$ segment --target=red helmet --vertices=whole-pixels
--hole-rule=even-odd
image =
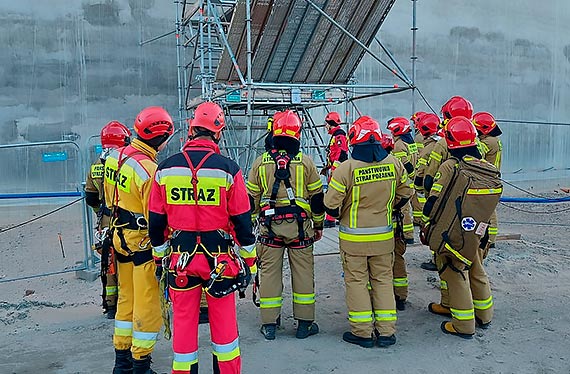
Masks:
[[[223,110],[219,105],[213,102],[205,102],[198,105],[194,111],[194,117],[189,122],[189,136],[192,136],[191,130],[195,127],[200,127],[213,132],[216,133],[220,132],[225,126],[225,119]]]
[[[134,127],[136,133],[141,139],[148,140],[161,136],[167,135],[169,136],[173,134],[174,130],[172,118],[164,108],[156,106],[144,108],[138,115],[135,120]]]
[[[414,124],[416,126],[418,125],[418,121],[425,115],[429,113],[422,111],[418,111],[412,115],[410,119]]]
[[[385,133],[382,133],[382,137],[381,144],[382,148],[384,148],[387,152],[391,152],[394,148],[394,141],[393,137],[389,134]]]
[[[342,123],[340,115],[338,112],[329,112],[325,118],[325,122],[332,126],[337,125],[335,126],[337,126],[341,124]]]
[[[361,116],[356,120],[350,128],[348,134],[349,143],[353,146],[359,144],[367,143],[372,144],[382,144],[382,134],[378,122],[368,116]]]
[[[453,96],[442,106],[441,111],[444,123],[445,123],[450,119],[458,116],[462,116],[471,119],[473,114],[473,107],[471,102],[460,96]]]
[[[408,119],[404,117],[395,117],[388,121],[388,124],[387,129],[391,132],[393,136],[398,136],[403,135],[410,132],[411,128],[410,123]]]
[[[279,136],[290,137],[300,141],[302,124],[301,120],[297,114],[289,109],[282,112],[276,112],[274,116],[273,131],[273,136]]]
[[[478,112],[473,117],[473,123],[476,129],[483,134],[489,134],[497,125],[495,119],[493,115],[487,112]]]
[[[425,137],[430,136],[437,133],[440,123],[440,118],[436,115],[432,113],[427,113],[416,121],[418,131]]]
[[[126,146],[130,141],[131,132],[126,126],[121,123],[117,121],[111,121],[101,129],[100,137],[102,146],[104,148],[118,148]]]
[[[460,116],[450,119],[445,130],[445,138],[449,149],[466,148],[464,147],[476,146],[477,131],[471,121],[468,118]]]

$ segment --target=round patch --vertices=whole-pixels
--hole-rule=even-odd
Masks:
[[[189,282],[188,279],[186,275],[179,275],[175,277],[175,282],[178,287],[183,288],[187,286]]]
[[[475,228],[477,223],[473,217],[464,217],[461,222],[461,224],[462,228],[466,231],[473,231]]]

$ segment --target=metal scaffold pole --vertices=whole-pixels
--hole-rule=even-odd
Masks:
[[[252,136],[253,109],[252,104],[253,99],[252,90],[252,55],[251,32],[251,0],[246,0],[245,4],[246,8],[246,21],[247,63],[246,84],[247,82],[247,115],[246,119],[247,135],[246,133],[248,147],[246,153],[246,165],[250,165],[251,158]]]
[[[411,57],[412,77],[412,85],[413,87],[411,92],[412,100],[412,107],[411,105],[412,114],[416,112],[415,108],[416,78],[416,63],[417,59],[416,50],[416,35],[418,30],[416,20],[417,22],[417,0],[412,0],[412,29],[411,27],[412,35],[412,53]]]
[[[181,43],[181,38],[184,33],[181,18],[185,15],[181,15],[181,11],[180,7],[182,7],[182,12],[184,11],[186,0],[178,1],[180,0],[175,0],[176,8],[176,47],[177,69],[177,79],[178,101],[178,113],[179,129],[184,133],[186,132],[185,125],[185,90],[186,82],[184,78],[185,76],[185,67],[182,62],[183,47]]]

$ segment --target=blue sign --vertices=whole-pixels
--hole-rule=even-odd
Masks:
[[[64,152],[57,152],[43,153],[42,156],[42,161],[45,162],[55,162],[66,161],[68,158],[67,151],[62,151]]]
[[[98,155],[102,153],[103,149],[102,145],[98,144],[96,144],[95,146],[94,144],[94,148],[95,154],[97,154]]]
[[[312,99],[315,100],[326,100],[326,94],[324,90],[313,90],[312,93]]]
[[[227,90],[226,97],[226,101],[229,102],[241,102],[241,92],[238,88],[238,90]]]

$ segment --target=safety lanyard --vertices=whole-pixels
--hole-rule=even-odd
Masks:
[[[284,156],[279,153],[279,151],[275,149],[269,152],[269,153],[275,163],[276,167],[275,174],[274,172],[275,181],[273,185],[269,203],[270,203],[270,208],[274,209],[276,205],[276,200],[281,182],[282,180],[284,184],[291,207],[296,205],[295,194],[292,187],[290,179],[291,175],[290,168],[291,155],[287,154]]]

